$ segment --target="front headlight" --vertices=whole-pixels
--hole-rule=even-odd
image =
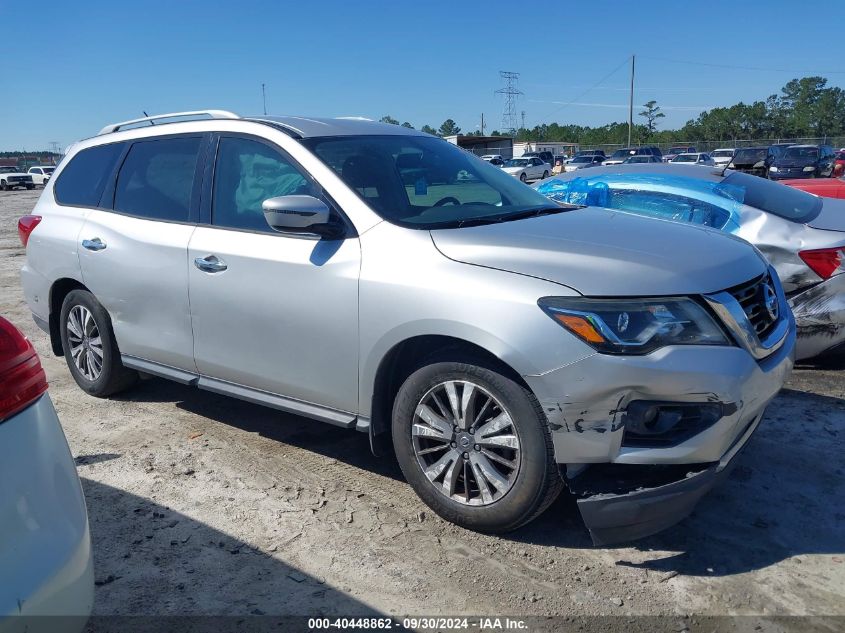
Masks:
[[[771,166],[769,169],[770,172],[778,172],[778,168],[775,166]]]
[[[598,299],[575,297],[545,297],[538,301],[539,306],[553,319],[599,352],[610,354],[647,354],[659,348],[671,345],[730,345],[722,330],[704,308],[690,298],[678,297],[654,299]]]
[[[815,167],[813,166],[808,166],[803,168],[803,172],[811,172],[815,170]]]

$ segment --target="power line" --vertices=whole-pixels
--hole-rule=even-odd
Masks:
[[[630,58],[626,58],[626,59],[606,75],[589,88],[570,101],[565,103],[555,110],[544,116],[541,120],[546,120],[553,115],[559,112],[570,105],[574,104],[591,91],[596,88],[609,78],[624,66],[628,64]]]
[[[834,70],[822,71],[818,70],[810,71],[793,69],[771,68],[737,65],[723,64],[664,58],[643,55],[642,58],[663,62],[684,64],[717,68],[743,70],[755,71],[792,73],[817,75],[838,74],[845,74],[844,70]]]

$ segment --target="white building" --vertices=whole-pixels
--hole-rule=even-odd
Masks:
[[[538,152],[549,151],[555,156],[564,154],[571,156],[580,148],[577,143],[545,141],[539,141],[535,142],[513,142],[513,157],[518,157],[523,155],[528,152]]]

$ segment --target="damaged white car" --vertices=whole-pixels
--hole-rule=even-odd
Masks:
[[[796,359],[845,354],[845,273],[845,201],[818,197],[742,172],[703,169],[693,174],[681,165],[644,165],[592,169],[589,173],[565,174],[536,186],[537,190],[556,201],[581,203],[623,210],[647,216],[689,222],[723,230],[749,241],[763,253],[777,271],[797,323]],[[752,321],[759,319],[761,307],[742,303]]]

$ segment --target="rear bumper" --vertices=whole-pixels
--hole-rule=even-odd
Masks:
[[[49,396],[45,394],[34,404],[0,425],[0,534],[0,632],[46,630],[57,622],[35,616],[77,616],[64,622],[63,627],[83,627],[93,605],[93,565],[86,506],[74,462]]]
[[[651,466],[640,467],[642,479],[629,472],[624,477],[625,491],[619,489],[619,478],[600,466],[591,468],[570,482],[570,489],[582,496],[577,502],[583,520],[595,545],[608,545],[638,539],[660,532],[687,517],[701,498],[728,475],[735,464],[738,456],[760,423],[762,413],[745,431],[731,448],[718,462],[681,469],[675,467],[668,473],[655,472]],[[659,480],[672,477],[672,473],[679,478],[664,484]]]
[[[840,274],[791,297],[789,301],[795,317],[797,329],[796,358],[800,360],[822,355],[842,347],[845,342],[845,274]]]

